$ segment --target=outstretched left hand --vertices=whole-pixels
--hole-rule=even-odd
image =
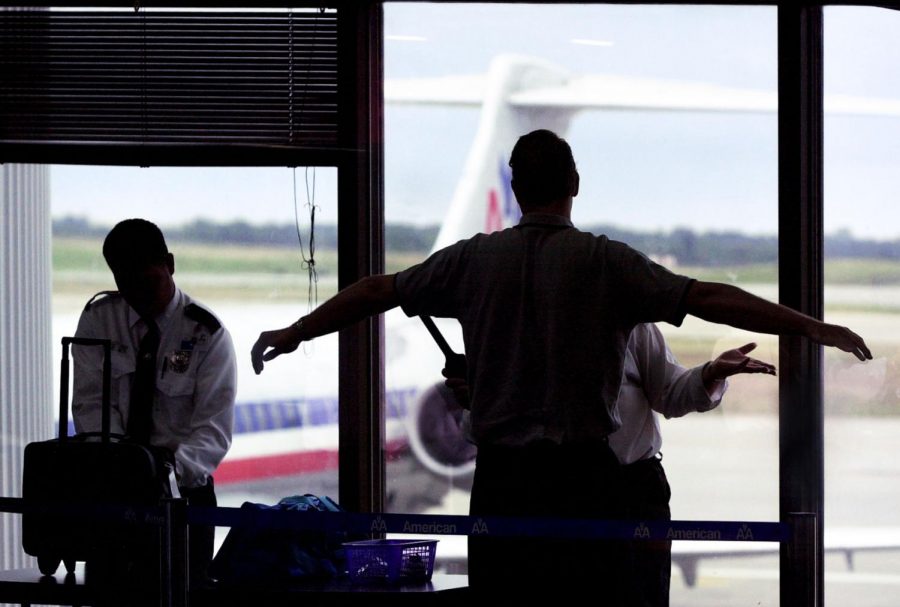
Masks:
[[[775,365],[753,358],[746,355],[757,347],[757,343],[749,343],[737,348],[725,351],[716,358],[708,363],[703,370],[703,381],[708,384],[717,381],[723,380],[733,375],[745,373],[762,373],[776,376],[776,370]]]

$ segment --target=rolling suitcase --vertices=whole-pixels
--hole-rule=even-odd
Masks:
[[[76,561],[87,561],[88,583],[92,575],[103,583],[135,584],[142,581],[151,589],[158,578],[159,527],[147,523],[142,508],[155,507],[165,498],[179,496],[174,473],[174,459],[167,450],[136,443],[122,436],[110,434],[111,345],[109,340],[63,337],[58,438],[29,444],[25,447],[22,495],[27,506],[22,518],[22,542],[25,553],[37,557],[40,570],[44,575],[54,574],[62,560],[69,574],[74,571]],[[83,433],[68,437],[69,344],[102,347],[104,352],[101,432]],[[156,571],[139,571],[151,567]]]

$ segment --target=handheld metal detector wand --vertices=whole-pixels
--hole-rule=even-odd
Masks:
[[[450,347],[444,336],[440,332],[431,317],[422,315],[420,318],[444,355],[448,360],[456,354]]]
[[[445,357],[445,377],[454,377],[465,378],[467,373],[465,355],[457,353],[453,351],[444,337],[438,329],[431,317],[423,315],[420,318],[444,355]]]

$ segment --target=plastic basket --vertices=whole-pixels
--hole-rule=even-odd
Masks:
[[[433,572],[437,540],[422,540],[380,539],[344,543],[350,580],[361,582],[381,582],[398,583],[430,580]]]

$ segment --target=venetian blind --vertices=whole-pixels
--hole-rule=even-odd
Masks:
[[[16,145],[46,143],[104,146],[154,145],[271,146],[336,148],[338,143],[338,13],[334,10],[298,9],[280,12],[14,11],[0,13],[0,90],[0,141],[6,161],[15,161]]]

